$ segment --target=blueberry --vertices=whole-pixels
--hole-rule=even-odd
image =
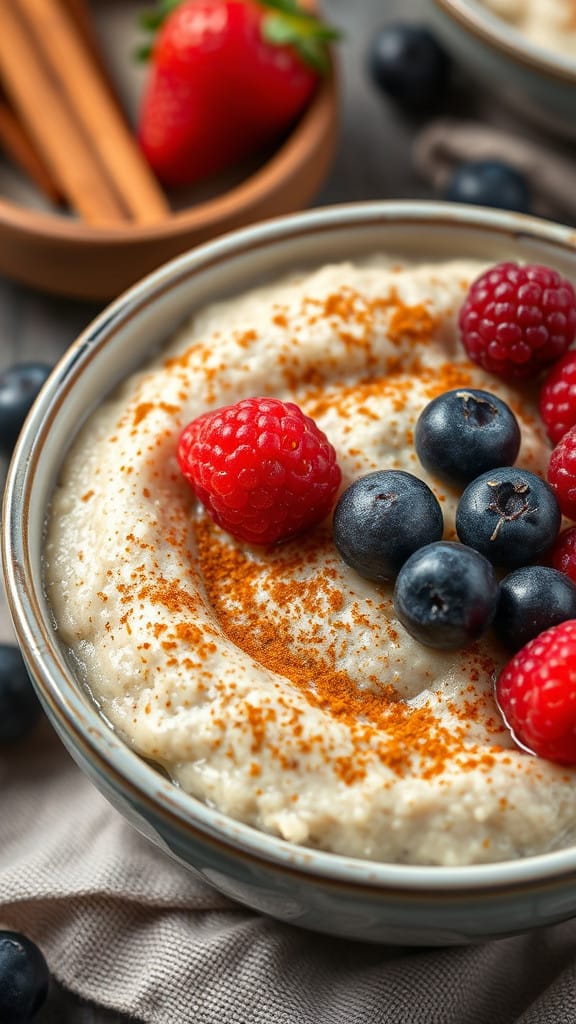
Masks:
[[[0,374],[0,453],[9,458],[29,410],[51,371],[51,367],[38,362],[16,364]]]
[[[36,724],[41,715],[41,707],[31,683],[20,651],[16,646],[0,644],[0,745],[17,742],[25,738]]]
[[[432,33],[425,27],[408,23],[391,23],[378,31],[371,44],[368,54],[369,73],[379,89],[395,101],[409,109],[425,109],[433,105],[445,89],[449,75],[449,58]]]
[[[461,496],[456,513],[456,531],[461,541],[485,555],[492,563],[503,566],[521,566],[535,560],[551,547],[560,527],[561,515],[557,500],[550,485],[530,471],[515,467],[501,467],[482,474],[468,485]]]
[[[494,568],[485,557],[472,549],[456,542],[441,541],[426,546],[415,552],[406,562],[398,574],[394,591],[394,604],[398,618],[410,635],[423,644],[440,649],[455,649],[463,647],[480,637],[490,626],[496,612],[499,588]]]
[[[50,980],[49,970],[44,956],[39,947],[24,935],[14,931],[0,931],[0,1021],[4,1024],[27,1024],[47,999]]]
[[[513,654],[544,630],[570,619],[576,619],[576,585],[566,574],[546,566],[532,565],[515,569],[501,580],[499,601],[494,624],[495,631],[502,642]]]
[[[452,202],[467,203],[526,213],[530,211],[531,200],[529,186],[524,175],[506,163],[496,160],[478,160],[463,163],[455,171],[444,193],[444,198]]]
[[[340,497],[334,512],[333,527],[334,542],[343,560],[365,578],[380,581],[393,579],[404,562],[418,548],[442,537],[444,525],[440,503],[426,483],[409,473],[397,470],[384,470],[371,473],[353,482]]]
[[[521,435],[518,423],[513,413],[503,401],[488,392],[476,389],[455,389],[441,394],[427,405],[420,415],[416,424],[414,439],[416,451],[423,466],[438,477],[457,484],[467,484],[482,472],[497,467],[510,465],[515,461],[520,447]]]

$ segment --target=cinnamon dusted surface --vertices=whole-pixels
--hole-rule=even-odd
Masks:
[[[297,401],[324,428],[337,450],[345,482],[376,468],[404,468],[426,478],[440,498],[450,539],[458,493],[438,486],[421,468],[412,447],[413,424],[425,403],[448,387],[473,385],[498,391],[517,411],[523,431],[522,464],[542,472],[548,450],[528,396],[499,384],[463,359],[454,324],[465,287],[482,268],[475,264],[409,267],[376,258],[365,266],[337,265],[208,308],[180,333],[162,357],[131,379],[87,425],[69,457],[54,499],[47,546],[47,585],[63,641],[70,645],[92,692],[109,719],[139,752],[163,765],[179,785],[236,818],[298,843],[377,860],[445,864],[478,862],[537,852],[572,840],[576,775],[515,750],[492,702],[492,680],[502,655],[486,641],[460,653],[435,652],[412,641],[394,617],[390,588],[366,582],[342,564],[331,542],[329,523],[286,545],[264,550],[237,543],[207,521],[177,469],[174,444],[182,425],[201,412],[253,394],[271,394]]]

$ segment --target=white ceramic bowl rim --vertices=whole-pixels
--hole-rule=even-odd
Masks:
[[[384,224],[429,224],[475,228],[532,239],[546,246],[576,254],[576,234],[572,229],[518,214],[432,202],[383,202],[339,205],[274,219],[230,234],[172,260],[122,295],[91,323],[58,363],[31,411],[18,442],[10,466],[4,495],[2,545],[8,599],[18,638],[42,701],[51,708],[64,733],[69,731],[102,767],[115,790],[141,806],[150,801],[156,814],[167,819],[172,828],[182,832],[192,828],[253,860],[258,858],[286,870],[300,872],[344,884],[409,891],[454,892],[516,886],[576,873],[576,847],[519,860],[460,867],[434,867],[388,864],[349,858],[297,846],[228,818],[190,796],[164,778],[120,740],[77,686],[59,648],[50,612],[43,595],[35,593],[26,499],[53,405],[63,384],[78,378],[90,349],[103,343],[110,328],[148,306],[166,289],[217,260],[233,257],[243,246],[266,245],[298,233]]]
[[[557,53],[548,47],[541,47],[523,35],[503,18],[496,15],[476,0],[435,0],[438,4],[453,12],[459,19],[496,48],[505,51],[516,60],[524,64],[529,64],[542,73],[555,78],[564,78],[576,84],[576,59],[567,54]]]

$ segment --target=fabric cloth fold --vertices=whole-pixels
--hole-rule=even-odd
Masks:
[[[572,223],[576,223],[576,190],[574,186],[576,174],[576,162],[559,150],[555,151],[541,140],[532,140],[489,124],[446,118],[439,118],[430,122],[416,137],[412,152],[414,166],[423,179],[441,193],[458,164],[468,161],[497,159],[508,163],[526,176],[531,189],[533,212],[540,216]]]
[[[0,920],[4,927],[22,930],[41,945],[55,978],[81,998],[148,1024],[573,1024],[576,1019],[576,921],[485,944],[447,949],[402,949],[356,943],[320,936],[271,920],[241,908],[202,883],[131,828],[78,770],[46,722],[26,744],[0,753]]]

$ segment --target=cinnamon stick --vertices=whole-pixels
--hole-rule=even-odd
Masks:
[[[60,0],[62,5],[70,16],[86,48],[99,69],[101,76],[106,82],[113,96],[114,92],[103,57],[90,6],[87,0]],[[120,109],[118,102],[115,96],[116,103]]]
[[[57,181],[71,203],[88,222],[95,224],[109,224],[128,219],[143,223],[153,223],[166,217],[168,210],[166,199],[141,154],[110,93],[97,65],[83,41],[68,11],[56,0],[12,0],[2,6],[2,45],[0,49],[0,69],[6,89]]]
[[[45,56],[50,56],[52,69],[58,69],[59,78],[91,140],[95,150],[133,218],[143,224],[164,219],[168,212],[167,202],[157,182],[139,150],[116,105],[112,103],[100,71],[89,52],[83,44],[74,24],[58,0],[18,0],[19,5],[29,18]]]
[[[33,140],[6,97],[0,91],[0,147],[50,201],[59,204],[63,201],[62,193],[55,178]],[[89,6],[86,0],[61,0],[73,19],[86,45],[105,74],[104,64],[102,60]]]
[[[85,44],[94,57],[98,57],[98,48],[97,39],[88,3],[84,0],[61,0],[64,7],[73,20]]]
[[[110,225],[126,219],[126,212],[96,164],[87,139],[80,131],[62,92],[49,70],[39,57],[26,25],[20,17],[16,0],[3,4],[2,19],[2,45],[0,49],[0,70],[5,88],[22,121],[27,127],[52,174],[70,203],[88,223]]]
[[[4,98],[0,95],[0,146],[24,172],[27,176],[48,199],[55,203],[61,202],[62,196],[54,177],[44,162],[33,142],[16,115]]]

